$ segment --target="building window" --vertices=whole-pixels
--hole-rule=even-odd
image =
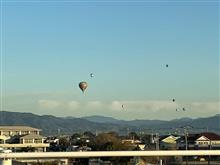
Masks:
[[[37,135],[38,133],[38,131],[30,131],[30,134],[33,134]]]
[[[22,130],[21,135],[28,135],[29,133],[29,131],[23,131]]]
[[[24,143],[33,143],[33,139],[24,139]]]
[[[37,143],[42,143],[42,139],[35,139],[34,142]]]

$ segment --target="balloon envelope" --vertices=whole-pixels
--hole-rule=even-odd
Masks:
[[[88,86],[87,82],[80,82],[79,84],[79,88],[83,91],[81,92],[84,92]]]

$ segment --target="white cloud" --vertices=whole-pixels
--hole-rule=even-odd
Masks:
[[[216,112],[217,110],[219,114],[220,112],[220,101],[215,101],[217,102],[195,102],[191,103],[191,108],[196,110],[205,111],[209,111],[207,112],[214,111]]]
[[[122,109],[122,105],[125,107],[123,108],[129,111],[130,110],[134,111],[133,110],[137,111],[140,110],[140,111],[145,110],[156,112],[162,110],[172,111],[176,109],[177,108],[188,107],[188,109],[194,110],[215,111],[219,110],[220,104],[220,102],[201,102],[183,103],[179,104],[175,102],[160,100],[153,100],[133,101],[117,101],[117,100],[110,102],[93,101],[83,102],[72,100],[74,101],[68,101],[46,100],[39,100],[38,104],[39,103],[40,107],[48,109],[59,108],[72,110],[83,109],[88,110],[92,110],[107,109],[111,111],[119,111]]]
[[[19,99],[16,101],[12,100],[5,105],[5,109],[10,109],[11,111],[24,112],[32,112],[38,114],[51,114],[57,116],[74,116],[78,117],[83,116],[96,115],[109,116],[121,119],[161,119],[165,120],[184,117],[193,117],[191,118],[212,116],[220,112],[220,101],[204,102],[200,101],[192,102],[173,102],[169,100],[129,100],[118,100],[108,101],[92,100],[88,101],[82,100],[73,100],[66,98],[67,99],[50,98],[44,97],[44,99],[37,98],[30,100],[26,99],[26,103],[24,99],[20,101]],[[180,111],[176,112],[176,108],[179,109],[185,107],[186,111]],[[124,108],[121,106],[124,105]]]
[[[110,109],[113,110],[121,110],[122,108],[123,103],[119,101],[113,101],[109,106]]]
[[[40,106],[40,107],[48,109],[52,109],[57,108],[62,105],[61,104],[59,101],[51,100],[39,100],[39,102],[38,102]]]
[[[122,106],[123,105],[125,109],[130,110],[147,110],[158,111],[163,109],[166,110],[174,109],[178,106],[177,105],[175,102],[167,101],[150,100],[148,101],[113,101],[110,106],[110,109],[115,110],[121,110]]]
[[[77,101],[71,101],[67,103],[68,108],[71,110],[75,110],[80,108],[80,103]]]
[[[100,101],[89,101],[86,105],[85,107],[89,109],[100,109],[105,107],[105,105]]]

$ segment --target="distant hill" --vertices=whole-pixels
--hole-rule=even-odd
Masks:
[[[89,121],[101,123],[111,123],[135,127],[135,131],[142,131],[147,132],[145,131],[158,132],[163,134],[172,133],[182,133],[184,128],[186,128],[190,131],[195,132],[212,131],[218,133],[220,133],[220,115],[218,114],[212,117],[202,118],[193,119],[189,118],[185,118],[175,119],[170,121],[156,120],[134,120],[128,121],[122,120],[118,120],[111,117],[96,116],[92,116],[84,117],[83,118]]]
[[[186,118],[177,119],[169,121],[155,120],[134,120],[128,121],[122,120],[118,120],[111,117],[95,116],[89,116],[81,118],[69,117],[61,118],[63,117],[57,117],[49,115],[45,115],[41,116],[30,113],[24,113],[1,111],[0,113],[1,118],[0,125],[25,125],[34,127],[42,129],[42,133],[45,135],[52,135],[60,133],[61,134],[72,134],[76,132],[81,132],[90,131],[94,133],[114,131],[118,132],[121,134],[126,134],[131,131],[142,132],[148,133],[157,132],[161,134],[174,133],[179,133],[179,134],[183,133],[184,126],[185,128],[186,126],[188,130],[192,132],[199,132],[210,131],[215,132],[220,134],[220,115],[216,115],[211,117],[194,119]]]
[[[120,123],[121,120],[118,120],[111,117],[107,117],[95,115],[96,116],[90,116],[82,117],[82,119],[85,119],[92,122],[101,123],[113,123],[117,124]]]
[[[62,134],[72,134],[75,132],[81,132],[90,131],[94,133],[96,132],[115,131],[121,132],[120,131],[126,130],[127,127],[119,125],[113,124],[107,124],[103,123],[103,124],[92,122],[89,121],[84,119],[78,118],[65,118],[57,117],[49,115],[42,115],[44,116],[37,115],[30,113],[26,113],[10,112],[2,111],[1,113],[0,111],[1,118],[0,125],[24,125],[42,129],[42,133],[45,135],[51,135],[59,133]]]
[[[83,119],[87,119],[86,120],[98,123],[105,123],[120,124],[124,125],[137,126],[137,127],[142,125],[143,126],[148,126],[153,125],[157,124],[155,125],[166,123],[166,121],[158,120],[133,120],[129,121],[123,120],[118,120],[114,118],[110,117],[98,116],[89,116],[87,117],[83,117]]]

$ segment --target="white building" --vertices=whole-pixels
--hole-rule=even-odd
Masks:
[[[220,148],[220,136],[214,133],[206,132],[205,133],[201,133],[195,141],[195,145],[199,147],[200,148]]]
[[[31,148],[35,150],[44,151],[46,151],[46,148],[49,147],[49,143],[44,143],[44,141],[45,137],[41,136],[40,133],[41,130],[39,129],[26,126],[0,126],[0,147],[7,149],[7,148],[17,150],[23,148]]]

